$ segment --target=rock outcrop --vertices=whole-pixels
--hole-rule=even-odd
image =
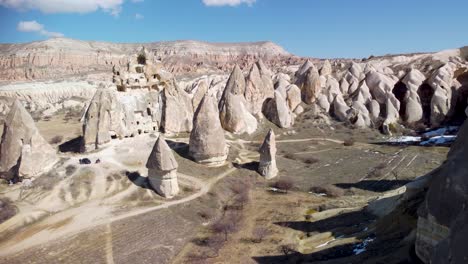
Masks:
[[[166,198],[172,198],[179,193],[179,189],[177,177],[177,172],[178,164],[173,154],[171,149],[166,142],[163,136],[159,135],[146,164],[146,166],[148,169],[148,179],[151,186],[155,189],[157,193]]]
[[[216,101],[212,96],[207,94],[202,100],[195,114],[193,122],[193,130],[191,131],[189,145],[189,154],[196,162],[210,166],[216,166],[223,165],[227,158],[227,147],[224,136],[224,131],[220,123],[218,110],[216,105]]]
[[[246,79],[245,97],[247,102],[248,109],[253,115],[257,115],[261,112],[263,103],[267,98],[272,98],[274,91],[273,83],[271,73],[266,67],[263,62],[260,60],[252,66]]]
[[[321,84],[320,77],[316,68],[314,67],[310,67],[308,71],[305,73],[305,77],[302,80],[302,82],[297,83],[299,88],[301,89],[302,96],[302,100],[307,104],[311,104],[314,103],[320,92],[321,86]]]
[[[121,122],[111,122],[119,119],[120,115],[122,112],[120,103],[117,100],[116,94],[109,89],[101,87],[101,88],[97,90],[93,98],[90,103],[85,115],[85,120],[83,124],[83,142],[82,151],[86,152],[94,150],[111,141],[111,136],[118,134],[122,135],[123,128]],[[112,130],[114,134],[110,134]],[[119,116],[116,119],[115,116]]]
[[[423,111],[421,102],[420,98],[418,94],[418,90],[425,80],[425,77],[419,70],[413,69],[403,78],[402,83],[406,85],[407,91],[404,97],[404,108],[405,106],[404,112],[405,114],[403,118],[408,123],[414,123],[423,120]]]
[[[183,90],[179,87],[174,78],[167,85],[164,90],[163,101],[164,105],[163,112],[163,118],[162,127],[166,134],[177,134],[186,132],[190,132],[192,130],[193,114],[193,105],[190,96]]]
[[[428,83],[432,88],[434,92],[431,102],[431,107],[430,120],[432,126],[437,126],[441,124],[446,118],[450,110],[452,97],[452,93],[453,75],[454,70],[450,64],[446,64],[435,71],[429,79]]]
[[[249,111],[247,107],[247,103],[244,96],[246,89],[246,85],[244,77],[240,68],[236,65],[234,68],[228,81],[222,97],[219,104],[220,114],[220,120],[223,128],[227,131],[236,134],[241,134],[245,133],[250,134],[254,132],[257,128],[257,120]]]
[[[425,263],[445,263],[460,264],[465,263],[468,258],[468,251],[466,251],[466,245],[468,242],[466,222],[468,213],[468,176],[467,178],[468,166],[467,160],[468,154],[468,122],[465,122],[458,134],[457,139],[452,146],[448,154],[446,162],[436,170],[431,173],[432,176],[429,189],[422,207],[419,211],[419,216],[417,228],[416,253]]]
[[[293,114],[287,104],[286,100],[279,91],[275,91],[274,97],[267,100],[264,105],[263,113],[267,119],[281,128],[290,128],[294,123],[294,118]]]
[[[275,135],[271,128],[265,138],[263,143],[259,150],[260,156],[260,160],[258,170],[258,172],[268,180],[276,177],[278,173],[278,169],[276,163],[276,151],[277,153]]]
[[[48,144],[40,134],[34,123],[33,119],[20,102],[16,100],[11,107],[10,111],[5,120],[2,138],[0,146],[0,174],[1,178],[15,182],[22,178],[30,178],[38,175],[48,170],[59,160],[55,150]]]
[[[129,61],[128,56],[140,52],[143,45],[154,60],[162,61],[163,65],[173,73],[199,73],[221,71],[227,71],[233,67],[235,63],[249,65],[260,58],[269,64],[284,64],[293,57],[281,47],[271,42],[239,43],[211,43],[195,41],[179,41],[144,43],[131,43],[125,44],[75,40],[63,38],[52,38],[47,40],[21,44],[0,44],[0,80],[18,80],[41,79],[59,77],[67,75],[93,73],[97,71],[110,71],[113,65],[120,67],[126,67]]]

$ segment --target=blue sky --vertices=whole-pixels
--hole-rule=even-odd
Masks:
[[[68,38],[118,42],[143,42],[190,39],[219,42],[232,42],[269,40],[280,44],[287,50],[297,55],[323,58],[350,57],[365,57],[372,55],[426,51],[434,51],[468,45],[468,0],[462,0],[276,0],[21,0],[0,0],[0,42],[5,43],[34,41],[61,34]]]

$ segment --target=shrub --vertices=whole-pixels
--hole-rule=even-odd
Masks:
[[[260,243],[270,234],[269,230],[263,227],[257,227],[253,230],[252,235],[252,241],[255,243]]]
[[[70,176],[75,173],[77,169],[76,166],[72,165],[69,165],[65,168],[66,176]]]
[[[320,160],[316,158],[312,158],[314,157],[310,158],[307,158],[304,162],[304,163],[309,164],[314,164],[319,162]]]
[[[314,186],[310,188],[310,192],[317,193],[323,193],[330,197],[340,197],[344,195],[345,193],[346,192],[342,189],[333,185],[326,185],[324,186]]]
[[[345,140],[344,141],[343,145],[346,146],[353,146],[355,144],[355,140],[353,138],[349,138]]]
[[[294,186],[292,179],[281,179],[277,181],[271,186],[273,187],[282,190],[287,191],[291,190]]]
[[[61,136],[57,135],[59,136],[55,136],[48,142],[51,144],[58,144],[62,142],[63,140],[63,136]]]
[[[228,241],[228,235],[237,231],[239,227],[238,224],[240,219],[240,215],[238,214],[230,213],[232,214],[226,215],[220,219],[211,226],[212,231],[217,234],[223,234],[224,236],[224,241]]]

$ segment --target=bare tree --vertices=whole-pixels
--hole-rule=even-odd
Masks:
[[[230,213],[225,215],[220,219],[212,225],[212,231],[216,233],[222,233],[224,236],[225,241],[229,240],[228,239],[228,235],[237,231],[239,227],[239,221],[241,220],[241,216],[239,213],[235,213],[235,211],[230,211]]]

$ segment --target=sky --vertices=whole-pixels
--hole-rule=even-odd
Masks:
[[[273,41],[295,55],[322,58],[361,58],[370,56],[400,53],[435,51],[460,47],[468,45],[468,0],[278,0],[0,0],[0,43],[14,43],[27,42],[62,36],[73,39],[118,42],[146,42],[176,40],[196,40],[218,42]]]

